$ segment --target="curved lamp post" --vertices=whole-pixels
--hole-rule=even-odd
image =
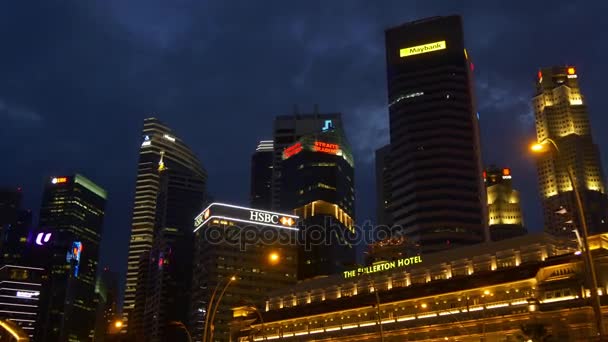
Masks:
[[[215,307],[213,307],[213,301],[219,287],[220,286],[216,286],[209,302],[206,319],[205,320],[205,330],[203,336],[203,342],[207,341],[206,336],[207,338],[207,331],[210,330],[209,336],[209,340],[212,341],[213,337],[213,327],[214,329],[213,322],[215,317],[215,313],[216,313],[222,298],[225,292],[231,283],[236,280],[236,275],[232,275],[228,280],[222,290],[215,304]]]
[[[567,174],[573,190],[578,211],[578,217],[582,231],[582,239],[584,259],[588,273],[588,279],[590,287],[591,297],[597,331],[601,341],[604,341],[604,337],[606,336],[601,309],[601,305],[597,285],[597,278],[595,268],[589,248],[588,239],[588,229],[581,197],[577,183],[574,178],[572,168],[568,165],[566,168]],[[549,138],[547,138],[542,141],[531,146],[531,150],[535,153],[542,153],[547,151],[547,146],[551,146],[559,157],[561,154],[559,148],[556,142]]]

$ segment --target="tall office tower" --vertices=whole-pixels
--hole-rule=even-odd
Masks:
[[[0,265],[8,264],[25,265],[26,261],[24,260],[29,238],[32,218],[31,211],[22,208],[22,192],[21,188],[2,188],[0,191]]]
[[[115,272],[111,271],[109,267],[105,267],[99,274],[96,283],[96,292],[99,296],[100,302],[97,309],[96,318],[96,325],[94,342],[104,341],[113,326],[112,325],[118,318],[118,274]]]
[[[280,195],[281,211],[286,212],[293,212],[300,217],[301,229],[301,243],[298,259],[298,278],[303,279],[337,273],[356,262],[355,247],[351,243],[355,233],[354,220],[355,193],[354,188],[354,160],[342,126],[327,119],[322,126],[318,126],[316,133],[302,136],[295,142],[283,150],[282,163],[282,179]]]
[[[149,258],[146,283],[147,295],[145,299],[143,333],[146,341],[166,341],[170,340],[167,334],[172,322],[181,322],[188,325],[190,310],[190,295],[194,250],[194,236],[192,225],[194,217],[199,214],[205,203],[205,179],[202,174],[179,168],[160,167],[160,189],[156,207],[156,223],[154,241]]]
[[[279,288],[288,287],[296,283],[297,252],[296,239],[298,220],[297,216],[219,203],[212,203],[196,217],[194,222],[196,243],[194,263],[194,275],[192,284],[191,317],[189,329],[193,341],[230,341],[230,326],[233,316],[253,310],[263,311],[268,293]],[[241,309],[233,312],[235,306]],[[213,339],[209,334],[214,330]]]
[[[391,184],[389,159],[390,153],[390,145],[386,145],[376,151],[375,156],[375,166],[376,188],[376,214],[377,224],[380,226],[384,226],[388,227],[392,226],[392,217],[390,211],[390,198]]]
[[[161,241],[155,241],[155,236],[162,235],[168,238],[173,232],[179,236],[178,240],[182,239],[184,221],[193,219],[187,217],[195,204],[202,206],[203,198],[199,196],[204,188],[207,175],[200,162],[188,146],[175,136],[171,130],[156,118],[146,118],[144,122],[139,160],[132,219],[131,236],[128,257],[126,284],[123,309],[123,332],[128,326],[129,333],[136,334],[145,330],[143,322],[147,297],[148,272],[150,259],[154,256],[153,247],[162,245]],[[191,229],[191,220],[187,225]],[[161,176],[166,171],[164,178]]]
[[[577,72],[574,66],[542,68],[538,73],[536,85],[536,94],[533,98],[533,106],[535,111],[537,140],[541,143],[551,139],[557,145],[559,152],[553,150],[540,156],[537,162],[539,185],[544,210],[545,230],[553,234],[572,236],[572,229],[580,228],[575,197],[568,176],[568,168],[572,171],[573,176],[582,198],[586,221],[590,234],[608,231],[608,224],[607,220],[608,206],[603,172],[600,160],[598,147],[593,140],[586,106],[579,87]]]
[[[459,16],[432,17],[386,30],[386,49],[390,134],[391,209],[394,222],[413,243],[419,244],[422,252],[433,252],[464,245],[476,244],[488,240],[487,214],[480,153],[479,126],[475,107],[472,80],[473,65],[464,47],[462,20]]]
[[[250,184],[251,182],[250,203],[251,207],[261,209],[270,210],[272,206],[272,178],[274,151],[274,144],[272,140],[261,140],[258,145],[255,152],[252,156],[251,161],[251,175]]]
[[[39,322],[41,310],[40,303],[41,294],[43,291],[43,285],[46,275],[43,268],[4,264],[0,266],[0,299],[0,319],[4,320],[9,319],[18,325],[27,332],[30,338],[35,338],[34,334],[36,327]]]
[[[337,113],[325,114],[318,113],[318,108],[316,105],[312,114],[299,114],[296,107],[294,115],[287,115],[277,116],[274,121],[274,130],[273,134],[274,142],[274,149],[272,183],[272,206],[273,210],[280,210],[282,207],[280,202],[281,198],[281,185],[283,181],[282,168],[283,154],[283,150],[297,141],[303,136],[308,135],[315,134],[326,125],[326,122],[330,122],[337,127],[342,127],[341,114]]]
[[[527,232],[523,225],[523,217],[521,208],[519,192],[512,187],[512,174],[510,168],[499,168],[492,165],[483,172],[484,181],[486,186],[490,236],[492,241],[496,241],[510,238],[526,234]]]
[[[95,316],[98,300],[95,291],[95,285],[106,198],[106,192],[90,180],[79,174],[71,176],[54,177],[48,180],[44,190],[39,219],[39,227],[47,232],[36,240],[47,244],[48,257],[41,261],[49,273],[49,280],[45,287],[48,293],[43,300],[41,323],[41,341],[61,341],[90,340],[94,333]]]

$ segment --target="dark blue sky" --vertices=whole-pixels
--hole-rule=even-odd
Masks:
[[[24,187],[27,205],[37,211],[45,177],[80,172],[109,190],[101,263],[124,273],[130,228],[130,216],[143,117],[156,116],[174,129],[196,152],[209,172],[209,190],[218,200],[247,204],[250,156],[258,140],[271,137],[272,120],[275,115],[290,114],[295,103],[303,110],[311,110],[316,102],[322,112],[342,111],[356,160],[357,208],[359,221],[374,216],[373,151],[388,141],[388,123],[383,29],[405,22],[435,15],[463,14],[467,47],[475,64],[476,92],[481,121],[484,162],[510,166],[513,170],[515,186],[521,190],[526,224],[532,232],[542,229],[534,165],[525,148],[534,135],[533,116],[530,107],[534,78],[539,67],[555,64],[576,64],[589,109],[595,138],[601,149],[604,166],[608,161],[608,136],[602,132],[608,122],[601,101],[606,92],[608,49],[605,44],[607,1],[422,1],[195,1],[191,0],[7,1],[0,2],[0,135],[1,185]]]

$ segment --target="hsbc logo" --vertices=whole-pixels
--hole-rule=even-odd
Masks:
[[[279,222],[279,215],[261,212],[254,211],[250,211],[250,220],[265,223],[269,223],[278,224]]]

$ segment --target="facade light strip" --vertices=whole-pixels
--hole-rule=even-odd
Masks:
[[[402,317],[397,319],[397,322],[407,321],[416,319],[416,317],[414,316],[405,316],[407,317]]]
[[[267,213],[274,215],[278,215],[290,217],[296,219],[300,218],[299,217],[299,216],[282,213],[260,210],[253,208],[244,207],[235,205],[222,203],[218,202],[213,202],[201,212],[204,212],[209,209],[213,206],[215,205],[220,206],[230,207],[230,208],[246,210],[253,210],[258,212]]]
[[[310,330],[309,334],[314,334],[324,332],[324,329],[318,329],[314,330]]]
[[[571,300],[576,298],[575,296],[569,295],[571,296],[567,296],[555,298],[545,299],[540,302],[542,303],[549,303],[562,301]]]
[[[35,305],[22,304],[12,303],[0,302],[0,305],[9,305],[14,306],[29,307],[36,308],[39,306]]]
[[[43,284],[39,283],[33,283],[25,282],[7,281],[0,281],[0,284],[5,283],[20,284],[27,285],[40,286]]]
[[[19,314],[30,315],[37,315],[37,313],[25,312],[14,311],[6,310],[0,310],[0,312],[9,313]]]
[[[342,329],[339,326],[338,327],[326,328],[325,331],[328,332],[339,330]]]
[[[10,265],[2,265],[4,266],[0,267],[0,270],[4,269],[6,267],[17,268],[24,269],[39,270],[43,270],[43,268],[29,267],[24,266]]]
[[[212,215],[200,225],[199,226],[195,228],[194,232],[198,231],[201,227],[205,225],[209,220],[213,219],[213,218],[226,220],[231,221],[235,221],[245,223],[249,223],[260,226],[269,226],[277,228],[298,231],[298,228],[295,228],[278,225],[265,223],[254,221],[240,219],[223,216],[218,216]]]
[[[364,327],[378,324],[375,322],[366,322],[368,323],[363,323],[359,324],[359,327]]]

